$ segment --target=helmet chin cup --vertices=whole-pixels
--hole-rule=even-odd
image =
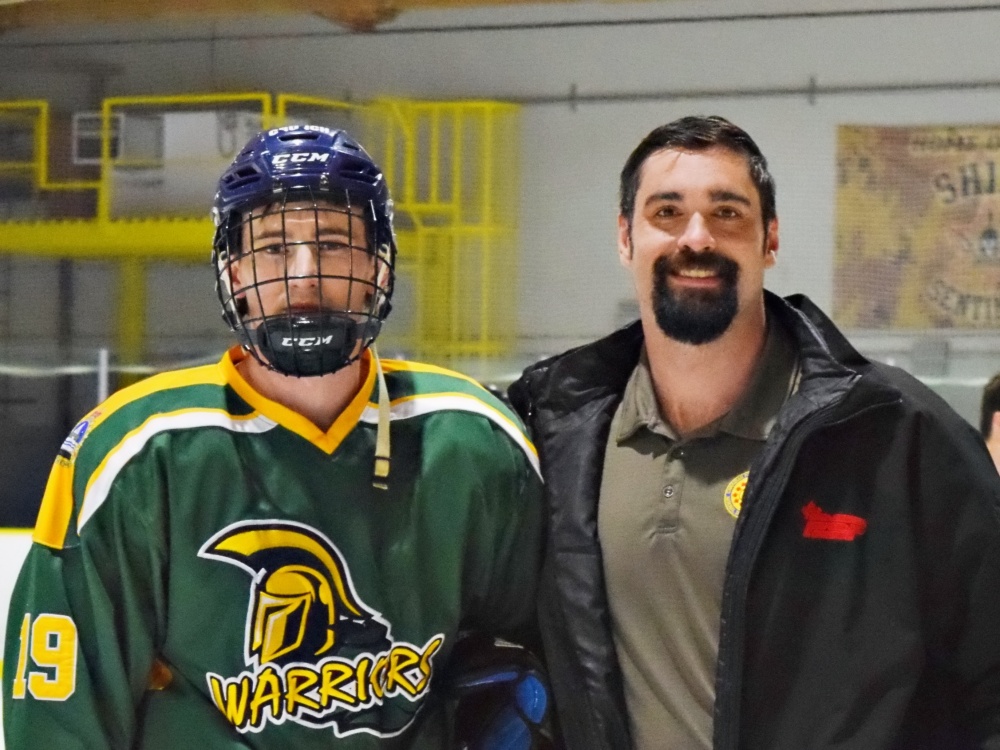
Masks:
[[[254,331],[252,338],[261,359],[266,366],[284,374],[299,377],[321,376],[338,371],[358,358],[363,350],[375,339],[381,327],[381,321],[374,317],[361,323],[345,312],[324,311],[315,313],[273,316],[266,317]]]

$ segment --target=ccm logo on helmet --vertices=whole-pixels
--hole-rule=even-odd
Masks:
[[[331,334],[326,336],[302,337],[284,337],[282,341],[282,346],[291,347],[291,346],[310,347],[332,343],[333,337]]]
[[[287,163],[322,162],[327,162],[330,153],[303,152],[291,154],[279,154],[274,156],[272,160],[272,164],[277,165],[282,165]]]

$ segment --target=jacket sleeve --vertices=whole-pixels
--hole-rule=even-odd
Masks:
[[[925,624],[927,628],[927,683],[936,687],[938,705],[947,705],[960,726],[986,748],[1000,750],[1000,478],[979,436],[965,424],[954,426],[926,418],[917,427],[921,436],[919,461],[921,481],[917,511]]]
[[[531,397],[527,380],[528,376],[526,372],[517,380],[509,386],[507,393],[508,400],[514,410],[525,423],[530,435],[531,425],[531,414],[532,410]]]
[[[14,588],[5,641],[3,684],[4,734],[7,748],[58,748],[62,750],[126,749],[132,747],[136,708],[146,688],[153,661],[158,623],[162,622],[163,596],[159,543],[149,532],[148,522],[128,501],[150,492],[138,468],[120,472],[104,501],[82,529],[77,529],[80,504],[72,487],[86,484],[75,480],[73,462],[60,456],[50,476],[30,550]]]

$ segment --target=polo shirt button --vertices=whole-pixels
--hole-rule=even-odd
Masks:
[[[663,490],[663,496],[670,499],[674,494],[675,490],[673,485],[667,485]]]

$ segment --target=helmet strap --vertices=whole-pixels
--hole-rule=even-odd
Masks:
[[[371,348],[373,362],[376,369],[379,390],[378,401],[378,419],[376,437],[375,458],[372,487],[383,490],[388,490],[388,477],[390,469],[390,399],[382,367],[374,343]]]

